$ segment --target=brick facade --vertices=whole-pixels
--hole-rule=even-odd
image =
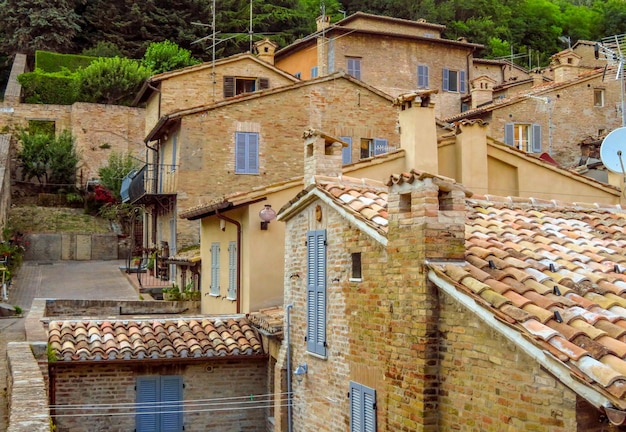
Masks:
[[[230,359],[230,360],[183,362],[152,364],[148,362],[130,364],[114,363],[91,364],[87,365],[52,363],[50,373],[51,385],[54,390],[53,404],[58,406],[73,404],[134,404],[136,395],[135,389],[136,377],[146,375],[181,375],[183,379],[183,393],[185,401],[195,401],[186,403],[183,418],[185,430],[222,432],[240,430],[264,432],[267,428],[269,409],[264,402],[253,404],[255,394],[262,401],[267,393],[267,359]],[[57,432],[130,431],[135,430],[135,417],[132,408],[125,408],[108,412],[126,412],[130,415],[95,415],[100,411],[92,410],[77,417],[61,416],[69,412],[58,409],[52,413]],[[228,405],[223,402],[230,398],[245,397],[245,401],[235,405]],[[258,409],[248,409],[254,405]]]

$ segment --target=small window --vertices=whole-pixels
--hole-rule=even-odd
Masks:
[[[220,246],[219,242],[213,242],[211,245],[211,275],[210,296],[219,296],[220,292],[219,282],[220,274]]]
[[[315,66],[311,68],[311,78],[317,78],[318,76],[318,66]]]
[[[232,97],[238,95],[252,92],[269,88],[269,78],[263,78],[224,76],[223,79],[223,88],[224,98]]]
[[[301,79],[302,75],[301,72],[296,72],[294,75],[296,78]]]
[[[444,91],[451,92],[466,93],[466,86],[465,71],[459,70],[444,69],[443,70],[442,84]]]
[[[603,107],[604,105],[604,89],[594,89],[594,106],[597,107]]]
[[[539,153],[542,151],[541,130],[541,125],[537,124],[523,123],[507,123],[505,126],[505,144],[516,147],[520,150],[530,153]]]
[[[411,212],[412,202],[411,194],[409,193],[404,193],[399,195],[400,200],[399,201],[399,211],[402,212]]]
[[[356,252],[358,253],[352,253],[351,256],[352,264],[352,268],[351,279],[360,280],[362,279],[362,277],[361,252]]]
[[[235,173],[240,174],[259,174],[259,134],[254,132],[236,132],[235,141]]]
[[[429,86],[429,73],[428,66],[424,65],[418,65],[417,75],[418,77],[417,87],[420,88],[428,88]]]
[[[360,158],[363,159],[383,154],[388,152],[388,141],[385,139],[374,138],[374,139],[365,138],[361,138],[361,145]]]
[[[361,58],[357,58],[349,57],[347,59],[347,73],[357,79],[361,79]]]

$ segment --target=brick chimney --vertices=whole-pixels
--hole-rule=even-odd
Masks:
[[[539,86],[544,84],[544,76],[542,70],[539,68],[535,68],[529,73],[532,75],[533,81],[533,87]]]
[[[255,42],[254,46],[257,54],[258,58],[274,66],[275,60],[275,52],[278,46],[278,45],[266,38],[262,40]]]
[[[400,95],[395,102],[399,109],[400,145],[405,152],[407,170],[416,169],[436,174],[439,172],[437,136],[433,97],[437,90],[431,90]]]
[[[389,179],[387,255],[384,297],[380,300],[389,310],[389,318],[385,359],[384,382],[388,402],[387,418],[388,430],[401,430],[407,419],[415,423],[410,430],[431,431],[438,430],[438,387],[440,379],[438,322],[439,316],[439,294],[437,289],[428,279],[424,266],[425,260],[463,262],[465,253],[465,197],[471,194],[451,179],[413,170],[409,173],[393,176]]]
[[[320,15],[316,20],[317,30],[318,32],[328,28],[329,26],[330,28],[330,16],[326,15]]]
[[[305,187],[315,183],[315,176],[324,176],[337,177],[342,174],[342,148],[348,145],[338,138],[328,135],[314,129],[310,129],[303,132],[304,144],[304,183]]]
[[[579,64],[580,66],[581,57],[572,50],[571,49],[567,49],[556,54],[551,57],[551,67],[554,73],[554,82],[565,82],[576,78],[580,72]]]
[[[479,106],[493,102],[493,88],[496,83],[496,81],[485,75],[483,75],[471,81],[471,88],[470,92],[471,96],[471,105],[472,109],[479,107]]]

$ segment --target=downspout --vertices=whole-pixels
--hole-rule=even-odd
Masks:
[[[292,394],[291,371],[291,362],[290,325],[291,327],[290,318],[291,310],[293,307],[292,303],[286,306],[286,333],[287,353],[286,352],[287,359],[287,367],[288,407],[288,432],[292,432]]]
[[[237,264],[236,287],[237,292],[236,295],[236,312],[237,314],[241,313],[241,256],[242,230],[240,222],[237,221],[220,214],[218,210],[216,210],[216,216],[220,219],[229,222],[233,224],[237,227]]]

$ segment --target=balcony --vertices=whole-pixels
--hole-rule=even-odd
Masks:
[[[167,164],[146,164],[138,171],[131,171],[125,178],[122,183],[121,195],[126,203],[148,205],[157,203],[161,203],[176,196],[176,175],[177,165]]]

